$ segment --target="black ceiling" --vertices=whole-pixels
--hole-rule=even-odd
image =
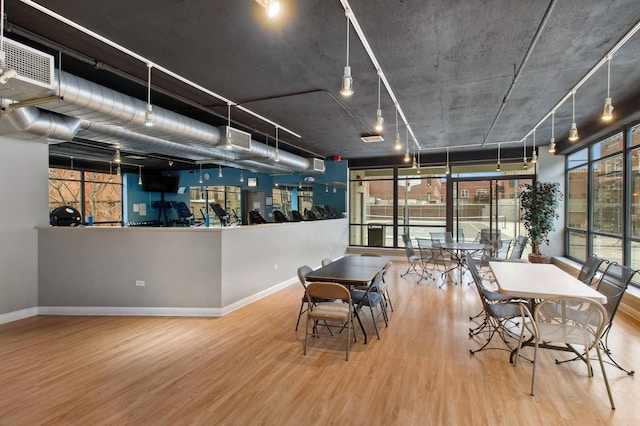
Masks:
[[[443,151],[446,146],[471,151],[486,141],[485,149],[495,150],[493,143],[521,140],[640,19],[638,0],[565,0],[556,2],[521,0],[449,1],[399,0],[352,0],[348,1],[424,153]],[[385,120],[384,142],[364,144],[359,136],[373,131],[377,102],[377,72],[352,27],[350,61],[354,82],[354,96],[345,100],[339,92],[346,55],[346,14],[340,0],[307,1],[281,0],[282,14],[270,21],[255,0],[155,0],[151,2],[120,0],[93,2],[82,0],[43,0],[38,3],[156,63],[242,105],[302,135],[301,140],[282,131],[279,136],[293,153],[361,160],[394,156],[395,119],[393,102],[383,88],[382,109]],[[16,0],[6,0],[7,34],[52,53],[64,45],[62,69],[145,100],[146,65]],[[153,103],[218,126],[226,121],[227,109],[224,103],[156,71],[153,75]],[[640,33],[615,54],[611,63],[611,93],[617,116],[637,110],[640,97]],[[596,121],[606,96],[606,67],[602,68],[576,92],[576,120],[580,128],[598,131],[604,126]],[[263,133],[274,135],[274,128],[232,107],[231,114],[234,125],[254,132],[255,139],[264,140]],[[565,140],[571,123],[571,101],[556,110],[556,139]],[[537,131],[538,143],[547,144],[550,136],[549,119]],[[130,75],[144,84],[134,83],[124,76]],[[400,136],[405,140],[405,128],[400,124]],[[534,44],[524,66],[526,51]],[[522,67],[516,82],[513,74]],[[546,12],[548,18],[540,29]]]

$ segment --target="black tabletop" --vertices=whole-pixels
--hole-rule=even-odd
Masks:
[[[375,276],[391,259],[383,257],[361,256],[345,256],[337,260],[306,275],[307,282],[318,281],[329,281],[352,285],[365,285],[371,281]]]

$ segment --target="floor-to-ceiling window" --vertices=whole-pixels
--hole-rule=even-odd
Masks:
[[[592,254],[636,268],[640,268],[640,160],[640,125],[636,125],[592,144],[567,156],[567,191],[566,195],[567,241],[567,257],[582,261]]]
[[[239,224],[242,216],[241,201],[241,187],[237,186],[198,186],[189,188],[190,198],[189,206],[195,217],[202,221],[207,213],[212,224],[216,223],[221,224],[222,222],[220,218],[212,207],[213,204],[218,204],[225,213],[229,215],[229,220],[225,219],[225,223]]]

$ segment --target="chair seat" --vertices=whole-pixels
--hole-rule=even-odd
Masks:
[[[349,306],[344,303],[325,302],[321,303],[318,303],[313,309],[310,315],[311,318],[319,320],[330,321],[339,321],[346,322],[349,318]]]
[[[380,293],[368,292],[360,290],[352,290],[351,293],[352,300],[355,305],[373,306],[377,306],[377,304],[381,302],[381,297]]]

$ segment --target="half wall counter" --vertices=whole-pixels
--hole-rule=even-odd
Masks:
[[[210,316],[220,316],[297,282],[296,269],[302,265],[319,266],[320,260],[327,257],[336,258],[344,254],[348,245],[348,219],[330,220],[222,228],[62,227],[38,227],[38,309],[40,314]]]

